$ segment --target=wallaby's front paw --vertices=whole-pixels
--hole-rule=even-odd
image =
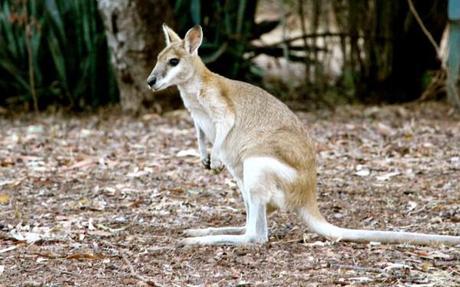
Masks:
[[[211,160],[210,155],[206,155],[208,156],[202,157],[201,161],[203,165],[206,169],[211,169]]]
[[[219,159],[211,157],[211,160],[210,167],[213,171],[216,174],[220,173],[223,170],[224,166],[222,162]]]

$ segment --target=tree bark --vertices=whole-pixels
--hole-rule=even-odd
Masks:
[[[98,0],[98,6],[106,29],[107,39],[118,84],[120,95],[121,106],[124,112],[138,113],[145,109],[152,100],[153,94],[147,87],[146,79],[155,63],[157,55],[164,46],[164,39],[160,24],[165,22],[171,25],[173,21],[173,11],[168,0]],[[156,111],[160,112],[173,102],[167,96],[171,93],[155,94],[153,105]]]

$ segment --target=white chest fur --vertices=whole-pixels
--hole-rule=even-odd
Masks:
[[[213,123],[210,117],[204,108],[198,100],[197,95],[198,97],[198,92],[193,90],[179,87],[180,94],[183,101],[184,105],[190,113],[195,123],[205,134],[208,140],[212,143],[214,142],[215,134],[215,128]]]

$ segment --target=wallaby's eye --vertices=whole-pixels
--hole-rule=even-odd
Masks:
[[[179,59],[175,58],[173,58],[169,60],[169,64],[172,66],[176,66],[179,62]]]

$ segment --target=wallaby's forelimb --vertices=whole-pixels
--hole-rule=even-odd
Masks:
[[[210,169],[210,158],[207,150],[205,134],[196,121],[194,121],[194,125],[195,127],[198,145],[199,152],[201,161],[204,166],[206,169]]]

